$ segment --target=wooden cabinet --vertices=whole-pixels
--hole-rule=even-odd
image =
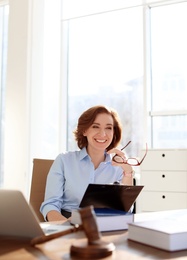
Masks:
[[[187,208],[187,150],[156,149],[148,150],[147,156],[141,166],[140,177],[140,184],[144,186],[139,199],[139,212],[150,211],[154,211],[176,209]]]

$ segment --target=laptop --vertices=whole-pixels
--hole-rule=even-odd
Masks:
[[[62,224],[51,224],[47,222],[41,223],[38,219],[31,206],[27,202],[24,196],[20,191],[16,190],[12,190],[0,189],[0,236],[15,236],[19,237],[32,238],[43,235],[46,235],[59,232],[71,228],[69,221],[65,222]]]
[[[85,207],[91,205],[95,208],[105,208],[116,209],[116,210],[128,212],[138,196],[144,186],[138,185],[140,186],[133,186],[117,184],[89,184],[84,194],[80,204],[80,208]]]

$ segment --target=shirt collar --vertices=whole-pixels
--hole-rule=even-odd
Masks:
[[[88,154],[86,148],[87,147],[85,147],[81,149],[80,152],[80,158],[79,156],[80,160],[81,160],[88,156]]]
[[[80,158],[79,156],[80,160],[81,160],[89,156],[87,152],[86,147],[85,147],[81,149],[80,152]],[[106,157],[104,163],[112,162],[111,161],[111,156],[105,152]]]
[[[106,158],[105,159],[105,163],[111,162],[111,155],[106,153],[105,152]]]

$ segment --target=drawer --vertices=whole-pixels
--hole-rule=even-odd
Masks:
[[[140,181],[141,185],[144,185],[144,190],[151,191],[166,191],[183,192],[187,192],[187,172],[171,171],[163,172],[165,171],[142,171],[141,174]]]
[[[140,200],[141,206],[141,211],[156,211],[167,210],[180,209],[187,208],[187,194],[185,193],[179,193],[159,192],[150,192],[142,191],[141,196],[141,202]]]
[[[141,166],[141,170],[160,170],[179,171],[187,170],[187,150],[167,150],[161,149],[163,150],[151,149],[153,150],[148,150],[147,155]],[[143,150],[142,155],[144,152]]]

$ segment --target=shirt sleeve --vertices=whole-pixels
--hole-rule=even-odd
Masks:
[[[54,210],[61,212],[61,210],[63,202],[63,195],[64,175],[64,169],[63,164],[62,155],[58,155],[51,167],[47,177],[46,185],[44,202],[41,205],[40,210],[43,215],[45,220],[46,220],[46,216],[49,211]]]

